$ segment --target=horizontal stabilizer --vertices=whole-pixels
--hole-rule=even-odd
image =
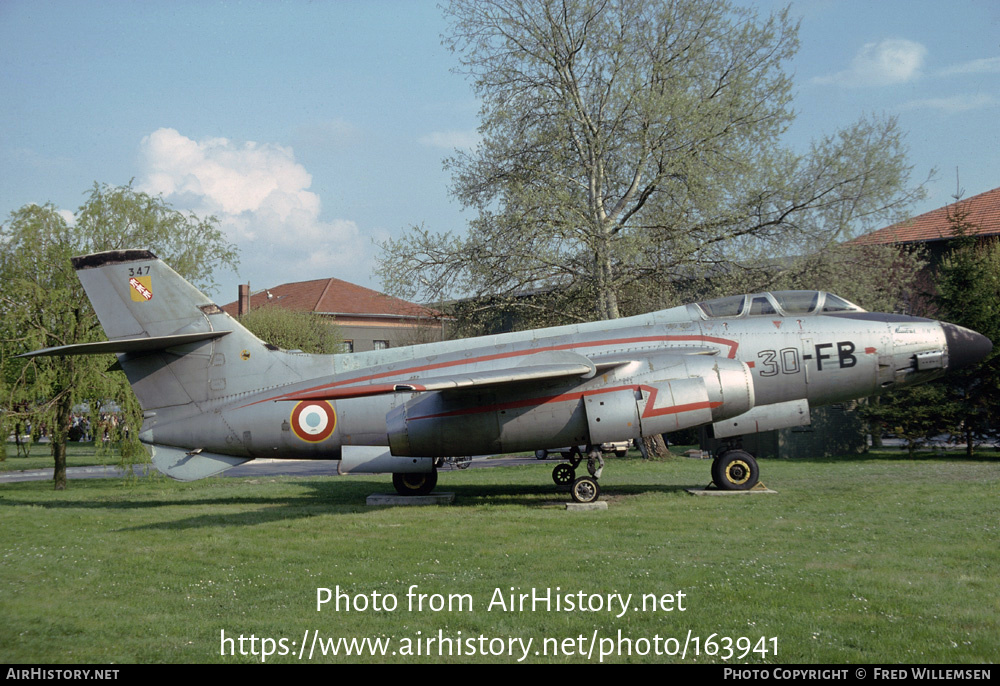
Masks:
[[[38,350],[16,356],[22,357],[85,355],[116,353],[141,353],[158,351],[178,346],[221,337],[231,333],[228,331],[211,331],[203,332],[152,337],[122,339],[110,341],[60,346]]]
[[[179,448],[150,444],[148,446],[152,454],[152,462],[159,471],[178,481],[193,481],[215,475],[252,459],[250,458],[227,456],[196,450],[192,451]]]

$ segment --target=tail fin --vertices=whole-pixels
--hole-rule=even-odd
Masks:
[[[73,258],[73,265],[109,339],[103,350],[78,350],[49,353],[86,352],[118,352],[120,364],[144,410],[186,405],[259,388],[260,365],[252,358],[267,349],[263,343],[152,253],[144,250],[126,250],[100,253]],[[243,363],[239,374],[232,374],[232,363]]]

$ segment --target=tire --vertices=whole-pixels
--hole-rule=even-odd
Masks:
[[[437,470],[429,472],[417,473],[393,473],[392,481],[394,487],[398,494],[406,496],[411,496],[426,495],[432,492],[436,485],[437,481]]]
[[[591,503],[597,500],[600,495],[600,488],[596,479],[589,476],[583,476],[574,481],[571,488],[571,493],[573,500],[579,503]]]
[[[555,484],[559,486],[567,486],[573,484],[575,477],[575,471],[569,464],[558,464],[553,470],[552,477]]]
[[[535,455],[536,459],[541,460],[547,459],[548,455],[548,451],[543,449],[539,449],[535,451]]]
[[[738,450],[726,450],[714,460],[711,469],[713,482],[720,490],[748,490],[752,488],[758,483],[759,475],[759,468],[755,459],[749,452]]]

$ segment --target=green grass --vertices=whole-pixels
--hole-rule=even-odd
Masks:
[[[369,508],[363,504],[368,493],[390,490],[388,476],[328,478],[217,478],[185,485],[162,479],[74,481],[58,494],[47,481],[0,485],[0,662],[190,662],[255,661],[252,656],[220,657],[221,636],[285,638],[289,647],[311,629],[327,637],[392,637],[397,650],[404,638],[447,636],[534,639],[528,662],[584,662],[586,656],[534,656],[544,638],[617,638],[618,630],[632,639],[707,637],[777,638],[778,655],[751,653],[739,662],[802,663],[941,663],[996,662],[1000,656],[1000,505],[1000,463],[995,452],[971,461],[958,456],[906,460],[893,451],[880,459],[861,457],[811,461],[762,461],[762,480],[780,494],[733,497],[693,497],[683,488],[707,484],[709,462],[679,458],[667,461],[609,460],[602,481],[608,511],[567,513],[548,476],[554,463],[442,473],[438,488],[458,494],[451,507]],[[560,587],[560,594],[685,594],[685,612],[631,611],[620,619],[608,612],[486,611],[497,588],[506,594]],[[338,587],[351,595],[393,594],[400,604],[395,612],[316,610],[317,587]],[[407,590],[414,584],[424,594],[469,594],[473,611],[407,611]],[[325,657],[322,661],[514,662],[512,657],[439,657]],[[680,662],[680,656],[609,656],[606,661]],[[685,662],[721,661],[714,657],[689,651]],[[292,654],[267,661],[295,661]]]
[[[9,441],[6,445],[6,458],[0,462],[0,472],[42,469],[52,469],[54,465],[50,443],[31,443],[27,457],[18,454],[16,445]],[[68,442],[67,447],[67,467],[78,467],[104,465],[118,465],[120,456],[114,448],[99,446],[93,442]]]

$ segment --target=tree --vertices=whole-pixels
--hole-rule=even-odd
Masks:
[[[884,431],[905,441],[909,457],[913,458],[918,447],[927,443],[929,439],[951,432],[955,426],[958,408],[950,399],[944,386],[937,382],[903,388],[879,398],[880,402],[863,404],[859,409],[860,416],[872,427],[873,443],[876,432]]]
[[[894,391],[864,409],[863,414],[870,421],[907,440],[911,455],[916,445],[940,434],[964,437],[968,457],[973,455],[975,443],[996,427],[1000,405],[1000,355],[995,347],[984,360],[970,368],[953,370],[940,382]],[[978,240],[979,228],[970,222],[968,210],[960,200],[960,193],[955,195],[956,203],[948,208],[947,219],[952,236],[950,250],[933,273],[934,292],[930,294],[931,316],[971,329],[994,341],[1000,341],[1000,244],[994,239]]]
[[[937,270],[937,292],[934,302],[940,310],[940,316],[950,322],[981,333],[994,342],[994,349],[979,365],[954,372],[945,380],[949,401],[955,408],[957,430],[965,439],[967,455],[972,457],[975,443],[996,428],[1000,412],[1000,352],[995,345],[1000,339],[1000,243],[994,238],[977,241],[978,228],[969,221],[967,209],[956,195],[956,203],[949,208],[948,221],[953,235],[952,248]]]
[[[117,187],[95,184],[76,216],[77,222],[70,226],[52,205],[28,205],[12,213],[0,230],[0,302],[5,387],[2,409],[9,415],[29,418],[37,426],[43,426],[51,437],[55,467],[54,480],[57,491],[66,488],[66,438],[75,404],[90,399],[93,410],[101,401],[116,400],[123,414],[120,426],[138,427],[142,420],[136,402],[123,376],[106,372],[114,361],[112,355],[11,360],[13,354],[40,348],[103,340],[103,333],[73,269],[71,256],[124,248],[147,247],[172,264],[183,276],[205,288],[211,287],[218,267],[237,265],[236,249],[226,242],[215,218],[202,219],[173,210],[160,198],[136,191],[131,186]]]
[[[320,354],[330,354],[342,352],[343,340],[336,325],[320,316],[308,312],[289,310],[281,307],[265,305],[251,310],[240,318],[240,323],[262,340],[288,350],[300,350],[305,353]]]
[[[456,295],[497,297],[531,291],[548,294],[544,300],[511,298],[511,305],[546,309],[550,322],[619,317],[630,293],[666,291],[685,280],[729,274],[777,255],[810,255],[866,227],[891,220],[919,191],[905,189],[909,175],[902,138],[895,119],[863,120],[818,142],[804,155],[780,147],[779,138],[791,122],[791,79],[783,69],[797,48],[797,29],[785,11],[762,19],[753,11],[709,0],[650,3],[639,0],[455,0],[447,9],[452,31],[446,39],[482,101],[479,147],[446,159],[458,201],[477,212],[466,235],[438,234],[419,226],[403,239],[382,244],[381,274],[386,289],[410,298],[440,301]]]

